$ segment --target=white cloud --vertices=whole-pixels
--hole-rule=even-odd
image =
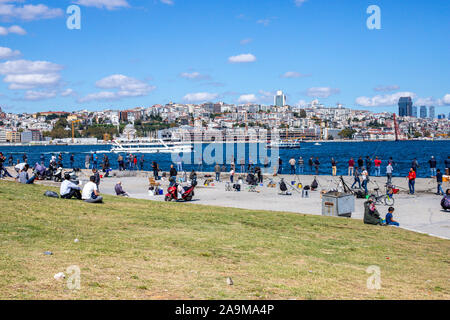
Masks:
[[[197,93],[190,93],[186,94],[183,98],[183,100],[190,103],[199,102],[204,102],[214,100],[218,98],[220,96],[216,93],[201,92]]]
[[[327,98],[332,95],[334,94],[338,94],[340,91],[341,90],[337,88],[323,87],[312,87],[314,88],[309,88],[306,93],[308,96],[316,98]]]
[[[443,103],[446,105],[450,105],[450,94],[446,94],[443,98]]]
[[[246,95],[242,95],[238,98],[238,102],[241,103],[254,103],[258,100],[255,94],[244,94]]]
[[[304,100],[300,100],[297,102],[297,106],[299,107],[303,107],[301,108],[306,107],[308,106],[308,102],[307,102]]]
[[[291,71],[289,71],[280,76],[282,78],[296,78],[305,77],[309,75],[298,73],[300,72]]]
[[[31,101],[35,101],[48,99],[56,97],[57,93],[54,91],[39,91],[27,90],[24,96],[25,101],[26,100]]]
[[[248,39],[244,39],[240,41],[241,46],[242,45],[245,45],[250,43],[254,40],[250,38],[246,38]]]
[[[14,25],[10,27],[4,27],[0,26],[0,36],[5,36],[9,34],[25,35],[27,32],[21,27],[17,25]]]
[[[416,96],[416,94],[411,92],[396,92],[398,93],[382,95],[377,95],[373,97],[366,97],[364,96],[356,98],[356,104],[361,106],[368,107],[388,106],[397,105],[400,97],[411,97],[413,100]]]
[[[257,20],[258,25],[259,24],[263,24],[264,26],[268,26],[270,24],[271,20],[269,19],[259,19],[261,20]]]
[[[24,89],[31,89],[39,87],[57,86],[59,83],[61,78],[59,72],[64,67],[50,62],[44,61],[14,60],[0,63],[0,74],[5,76],[3,80],[5,83],[9,83],[9,89],[13,90]]]
[[[188,73],[189,72],[184,72],[180,74],[180,77],[191,80],[201,80],[210,79],[210,76],[208,75],[203,75],[198,72],[194,72]]]
[[[256,57],[252,54],[239,54],[241,55],[233,56],[229,57],[228,61],[231,63],[245,63],[254,62],[256,61]]]
[[[385,86],[379,86],[375,88],[374,87],[374,91],[381,92],[386,92],[398,90],[400,87],[397,85],[389,85]]]
[[[155,87],[150,85],[140,80],[134,78],[119,74],[115,74],[104,78],[96,82],[96,87],[103,89],[117,89],[117,91],[103,91],[96,93],[89,94],[83,98],[79,99],[79,102],[86,102],[96,100],[118,100],[124,98],[146,96],[157,87]]]
[[[130,7],[129,3],[125,0],[77,0],[79,1],[75,1],[75,3],[81,5],[91,7],[101,8],[105,8],[108,10],[112,10],[117,9],[123,7]]]
[[[20,51],[16,50],[13,50],[9,48],[5,47],[0,47],[0,59],[7,59],[18,56],[21,54]]]
[[[294,0],[295,5],[298,7],[299,7],[308,0]]]
[[[0,3],[0,17],[7,19],[18,19],[28,21],[43,19],[50,19],[60,17],[64,15],[63,10],[58,8],[50,8],[43,4],[36,4],[38,5],[28,4],[21,7],[14,4],[6,3],[11,1],[3,1],[4,5]]]
[[[174,5],[174,1],[172,0],[160,0],[160,2],[168,5]]]
[[[67,89],[60,93],[61,96],[66,97],[71,96],[75,96],[76,94],[74,90],[70,88]]]

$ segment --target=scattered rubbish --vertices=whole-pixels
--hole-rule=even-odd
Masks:
[[[232,279],[230,278],[232,277],[227,277],[227,284],[231,286],[232,285],[234,284]]]
[[[62,272],[60,272],[54,275],[54,279],[58,280],[63,279],[65,278],[65,274]]]
[[[54,254],[50,251],[46,251],[45,250],[44,255],[52,255]]]
[[[80,240],[76,238],[74,241],[74,243],[78,243],[79,241]]]
[[[388,260],[391,258],[387,257],[385,258]]]
[[[118,277],[117,276],[117,280],[120,280],[122,278]]]
[[[308,270],[309,273],[313,273],[313,271],[312,270]]]

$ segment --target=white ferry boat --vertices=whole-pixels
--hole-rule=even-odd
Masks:
[[[288,141],[283,141],[277,140],[275,141],[271,141],[267,146],[268,149],[276,148],[283,149],[296,149],[300,148],[300,141],[296,140]]]
[[[148,139],[146,140],[140,139],[138,140],[114,140],[111,150],[112,153],[142,153],[146,154],[159,153],[189,153],[193,152],[193,145],[179,142],[168,141],[164,141],[161,139]]]

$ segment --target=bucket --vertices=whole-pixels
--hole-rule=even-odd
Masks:
[[[163,195],[163,190],[161,188],[159,191],[159,195]]]
[[[294,186],[295,185],[295,181],[291,181],[291,185]]]

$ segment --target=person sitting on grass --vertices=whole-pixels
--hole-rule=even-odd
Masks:
[[[95,183],[95,176],[91,176],[89,181],[84,187],[82,193],[82,200],[89,203],[102,203],[104,199],[100,196],[97,185]]]
[[[393,207],[389,207],[388,209],[388,213],[386,215],[386,219],[385,217],[386,223],[386,225],[395,226],[399,227],[399,223],[393,219],[393,213],[395,209]]]
[[[115,186],[115,191],[117,196],[121,196],[128,197],[130,196],[123,190],[121,181],[119,181]]]
[[[61,198],[66,199],[70,199],[74,197],[80,201],[82,197],[81,192],[81,187],[70,181],[70,176],[67,172],[64,176],[64,180],[61,184],[60,188],[60,192]]]
[[[382,220],[377,209],[376,208],[374,202],[370,199],[364,203],[364,223],[367,224],[376,225],[380,225],[382,224]]]
[[[27,163],[20,172],[18,176],[18,181],[23,184],[33,184],[35,179],[36,179],[36,176],[32,176],[30,179],[28,175],[29,166]]]

